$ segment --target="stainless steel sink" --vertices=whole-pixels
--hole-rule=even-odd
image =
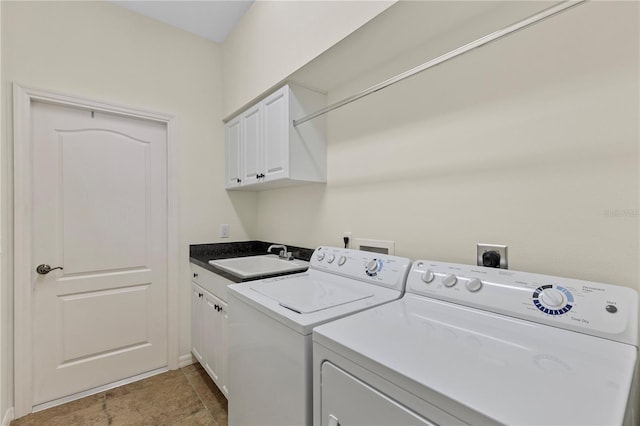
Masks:
[[[209,264],[224,271],[243,278],[249,278],[264,275],[302,271],[308,269],[309,263],[305,261],[296,259],[292,260],[288,260],[280,258],[276,255],[260,255],[254,256],[214,260],[210,260]]]

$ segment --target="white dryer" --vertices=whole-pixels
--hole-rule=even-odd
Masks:
[[[637,357],[637,292],[629,288],[529,273],[421,260],[414,262],[408,277],[405,297],[399,300],[316,328],[313,333],[314,369],[314,425],[422,425],[426,424],[597,425],[636,424],[634,371]]]
[[[315,326],[398,299],[402,296],[410,263],[409,259],[362,251],[325,247],[319,247],[314,251],[308,272],[229,286],[228,322],[229,344],[229,425],[310,425],[312,421],[312,330]]]

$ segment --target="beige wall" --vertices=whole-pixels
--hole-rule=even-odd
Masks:
[[[8,296],[8,288],[7,284],[5,261],[5,227],[6,215],[4,209],[5,202],[4,191],[0,191],[0,234],[0,422],[5,422],[5,416],[9,415],[8,411],[12,406],[12,392],[13,374],[10,362],[12,344],[10,340],[12,333],[11,327],[12,323],[9,314],[12,310],[11,301]],[[5,180],[4,165],[4,152],[0,148],[0,184],[0,188],[2,188]],[[2,32],[2,6],[0,3],[0,59],[2,56],[2,43],[4,39]],[[2,78],[3,76],[1,60],[0,62],[0,106],[5,89]],[[3,130],[4,127],[2,122],[3,108],[0,107],[0,141],[4,135]]]
[[[395,1],[366,1],[256,1],[240,21],[223,45],[224,116],[230,115],[278,83],[352,32],[392,5]]]
[[[328,185],[271,190],[259,194],[258,238],[314,247],[321,244],[340,245],[343,231],[351,231],[354,237],[395,240],[397,254],[414,258],[427,258],[466,263],[475,263],[475,245],[479,242],[509,244],[510,268],[613,283],[638,289],[640,264],[639,237],[639,44],[637,2],[591,2],[329,114]],[[383,80],[373,71],[329,92],[330,103],[351,94],[365,81]]]
[[[224,158],[221,99],[221,50],[218,45],[105,2],[10,2],[2,1],[2,66],[2,170],[3,252],[7,258],[5,265],[11,265],[12,200],[12,147],[11,82],[26,86],[80,96],[176,115],[176,141],[179,158],[180,244],[181,331],[180,355],[188,355],[190,341],[188,247],[190,243],[217,242],[218,223],[229,223],[231,239],[245,240],[255,235],[254,198],[251,194],[227,194],[224,188]],[[2,331],[12,331],[13,325],[5,310],[12,307],[4,302],[12,299],[12,278],[10,271],[2,276]],[[7,365],[3,363],[2,386],[2,415],[11,403],[4,396],[12,394],[13,384],[5,381]],[[3,333],[2,362],[12,355],[12,345],[5,346],[7,336]]]
[[[189,353],[188,244],[218,241],[218,223],[230,223],[231,241],[257,238],[313,247],[322,244],[339,245],[344,230],[356,237],[395,240],[397,255],[473,263],[477,241],[509,244],[511,268],[615,283],[639,288],[639,210],[638,3],[592,2],[329,115],[328,184],[267,191],[258,194],[223,191],[223,133],[221,119],[270,88],[386,8],[393,2],[256,2],[223,47],[103,2],[2,2],[1,150],[2,172],[2,252],[0,302],[2,321],[0,416],[12,403],[12,311],[11,240],[12,182],[11,83],[176,114],[179,150],[180,196],[181,355]],[[329,91],[330,103],[361,88],[363,81],[378,81],[384,77],[376,70]]]

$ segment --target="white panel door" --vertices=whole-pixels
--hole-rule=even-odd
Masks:
[[[242,184],[249,184],[258,182],[262,173],[261,160],[262,126],[261,128],[261,110],[260,105],[256,105],[242,114],[242,136],[243,146],[243,175]]]
[[[191,335],[192,353],[199,362],[203,362],[202,333],[202,328],[203,320],[202,313],[204,290],[195,284],[192,284],[191,321]]]
[[[220,390],[228,397],[228,368],[227,364],[228,352],[227,329],[227,304],[217,297],[205,291],[204,294],[204,305],[202,308],[202,326],[203,330],[202,335],[204,350],[204,366]]]
[[[220,389],[228,400],[229,397],[229,388],[228,345],[228,307],[227,303],[221,301],[221,308],[220,315],[221,319],[218,324],[219,328],[219,336],[220,344],[219,342],[220,366],[220,372],[219,374],[222,385]]]
[[[241,122],[240,117],[237,117],[226,124],[225,128],[226,132],[225,136],[226,170],[226,178],[225,187],[230,188],[240,186],[242,182],[242,174],[241,160],[242,156],[241,129]]]
[[[215,296],[205,291],[204,294],[204,304],[202,313],[202,317],[204,356],[205,361],[204,366],[215,382],[219,384],[221,377],[219,376],[220,370],[220,325],[221,319],[220,310],[221,300]]]
[[[284,87],[264,100],[264,129],[263,158],[265,181],[275,180],[289,177],[289,91],[288,87]]]
[[[34,406],[159,368],[167,365],[167,136],[165,123],[63,106],[36,102],[32,106],[33,164],[33,278],[34,304],[33,308]],[[39,275],[35,270],[39,263],[63,268]]]

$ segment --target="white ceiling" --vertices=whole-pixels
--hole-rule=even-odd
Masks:
[[[149,17],[176,27],[218,43],[223,42],[239,20],[249,8],[255,0],[237,0],[225,1],[221,0],[195,1],[166,1],[112,1],[113,3]]]

